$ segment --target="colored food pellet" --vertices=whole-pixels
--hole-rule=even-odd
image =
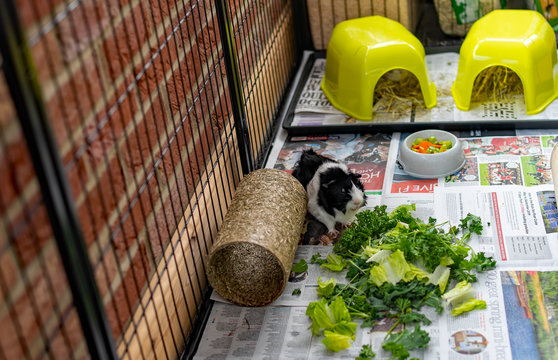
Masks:
[[[427,139],[419,138],[415,139],[411,147],[411,151],[412,150],[419,153],[429,154],[436,153],[440,153],[452,148],[452,142],[448,140],[449,141],[437,141],[436,137],[432,136]]]

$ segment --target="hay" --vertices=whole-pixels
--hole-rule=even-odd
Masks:
[[[523,94],[522,82],[517,74],[508,68],[503,66],[493,66],[482,71],[475,80],[473,87],[473,92],[471,98],[471,102],[476,103],[483,103],[489,101],[509,101],[511,96]]]
[[[306,191],[298,181],[288,173],[272,169],[261,169],[248,174],[240,183],[209,255],[208,278],[211,285],[222,297],[234,303],[245,306],[261,306],[269,304],[281,294],[287,283],[299,239],[301,235],[307,208]]]
[[[425,107],[420,85],[416,76],[408,71],[400,69],[396,69],[390,71],[382,76],[378,81],[374,90],[374,101],[373,112],[391,112],[393,117],[399,117],[411,111],[413,107]]]
[[[422,5],[425,0],[406,0],[396,1],[374,0],[367,1],[347,0],[333,0],[329,1],[315,0],[307,0],[308,20],[313,43],[315,50],[326,50],[335,25],[342,21],[346,20],[374,15],[384,16],[399,22],[410,31],[414,32],[420,19]]]

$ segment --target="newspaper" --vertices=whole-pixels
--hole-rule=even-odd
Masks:
[[[435,193],[436,199],[436,216],[441,221],[447,221],[451,224],[458,224],[458,220],[465,217],[469,213],[473,213],[482,218],[484,222],[483,235],[471,241],[471,246],[494,256],[500,266],[528,266],[535,262],[539,265],[558,266],[558,230],[555,192],[553,187],[548,185],[542,185],[535,188],[531,188],[514,186],[506,187],[477,188],[473,187],[458,189],[439,188]]]
[[[373,115],[373,121],[379,123],[397,123],[420,122],[477,121],[481,120],[492,121],[499,120],[503,121],[536,119],[541,120],[558,118],[558,102],[553,102],[543,111],[534,115],[527,115],[523,95],[510,96],[506,101],[488,101],[481,104],[471,104],[470,111],[462,111],[457,109],[451,93],[451,88],[457,74],[459,58],[459,53],[426,54],[425,60],[429,78],[437,86],[437,105],[430,110],[423,107],[413,107],[411,111],[389,111],[375,108]],[[321,89],[320,85],[325,73],[325,58],[319,58],[314,60],[310,74],[307,78],[296,105],[294,115],[291,126],[349,125],[354,124],[367,124],[371,122],[356,120],[333,107]]]
[[[367,195],[380,195],[384,182],[385,171],[391,142],[391,135],[378,133],[371,135],[358,135],[350,134],[315,136],[307,136],[291,137],[288,142],[285,142],[275,159],[274,168],[292,172],[303,149],[313,149],[322,155],[331,157],[343,162],[353,171],[360,174]]]
[[[483,234],[472,236],[469,242],[474,251],[482,251],[498,260],[496,269],[480,274],[474,286],[477,298],[487,301],[487,308],[452,317],[447,310],[439,314],[428,308],[423,311],[432,322],[430,326],[420,326],[432,337],[427,349],[411,352],[411,357],[423,359],[555,359],[558,352],[554,331],[557,327],[558,291],[555,280],[558,276],[558,211],[550,168],[551,149],[558,140],[558,130],[520,131],[515,136],[461,137],[468,164],[457,173],[444,178],[427,180],[408,177],[398,168],[397,157],[400,143],[408,134],[403,133],[364,135],[334,135],[314,137],[291,137],[281,134],[267,166],[291,172],[302,149],[312,147],[317,151],[345,162],[356,171],[375,173],[366,190],[374,200],[367,205],[386,204],[390,210],[401,204],[417,204],[415,215],[426,221],[430,216],[451,226],[471,212],[483,220]],[[363,345],[370,344],[376,355],[375,359],[390,359],[392,355],[381,348],[381,344],[393,323],[385,319],[373,328],[358,327],[355,341],[350,348],[336,353],[328,351],[321,342],[322,337],[313,337],[309,328],[312,321],[305,315],[307,304],[318,299],[316,290],[320,276],[325,280],[333,277],[341,284],[348,283],[344,272],[335,273],[310,262],[315,253],[326,259],[333,246],[299,245],[294,262],[304,259],[309,265],[305,273],[291,273],[283,295],[267,307],[247,308],[229,304],[215,293],[212,297],[215,302],[194,359],[355,359]]]

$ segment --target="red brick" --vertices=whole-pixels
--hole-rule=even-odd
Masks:
[[[99,293],[101,298],[104,298],[107,293],[110,289],[111,283],[116,277],[118,273],[118,265],[115,259],[113,252],[110,248],[105,251],[101,247],[99,251],[104,251],[101,255],[99,255],[103,257],[100,259],[92,259],[92,263],[96,266],[94,273]],[[105,245],[111,247],[111,244]]]
[[[153,101],[152,105],[147,102],[144,105],[145,117],[138,122],[132,132],[128,135],[126,140],[122,145],[120,150],[122,154],[128,170],[132,173],[136,173],[142,170],[144,165],[151,162],[152,157],[156,160],[159,156],[161,150],[154,151],[160,141],[164,147],[164,140],[158,140],[162,137],[166,139],[165,130],[170,121],[160,100],[157,96]]]
[[[156,224],[148,223],[147,220],[155,207],[160,197],[159,186],[157,182],[157,176],[152,176],[144,187],[143,179],[139,186],[143,187],[142,192],[135,195],[139,198],[131,198],[122,212],[128,214],[127,218],[123,220],[123,224],[118,223],[113,225],[111,228],[114,235],[113,244],[119,258],[124,256],[129,247],[134,243],[137,242],[143,228],[149,225],[154,226],[156,231],[165,234],[165,226],[162,224]],[[151,238],[152,246],[159,247],[159,237]]]
[[[97,100],[102,98],[103,88],[98,70],[98,66],[94,57],[90,57],[85,60],[83,67],[80,66],[74,73],[71,78],[56,91],[51,99],[46,99],[48,113],[52,129],[59,146],[63,145],[67,142],[70,135],[77,130],[82,127],[81,122],[90,114]],[[87,125],[92,126],[92,124],[85,124]]]
[[[86,189],[86,185],[90,180],[92,175],[88,171],[86,163],[86,160],[84,156],[75,157],[75,150],[73,149],[67,153],[65,158],[63,161],[64,166],[71,166],[66,171],[65,175],[67,180],[70,187],[70,191],[73,197],[75,202],[79,197]],[[68,165],[71,163],[73,165]]]
[[[24,334],[22,334],[19,316],[12,311],[9,316],[4,317],[2,320],[2,326],[0,326],[0,347],[6,359],[22,359],[28,348],[27,341]],[[4,295],[2,298],[5,299]]]
[[[144,74],[138,81],[138,86],[142,101],[146,99],[159,85],[164,83],[164,79],[165,73],[169,71],[177,60],[179,55],[183,55],[184,50],[183,45],[187,36],[187,30],[195,34],[195,28],[194,21],[191,13],[185,20],[177,31],[173,33],[175,27],[179,19],[182,19],[185,15],[185,9],[181,9],[176,15],[173,10],[172,19],[169,17],[164,19],[165,27],[163,31],[157,30],[158,39],[151,42],[151,54],[156,55],[152,61],[150,57],[144,58],[144,62],[151,61]],[[143,70],[146,64],[142,63],[136,65],[134,72],[136,74]],[[157,18],[158,6],[152,5],[156,7],[153,12],[155,20],[159,22],[163,20]],[[167,38],[172,32],[172,35],[167,42]],[[166,8],[165,4],[161,6]]]
[[[27,29],[36,22],[41,19],[45,16],[49,14],[53,14],[55,8],[64,0],[37,1],[33,0],[16,0],[17,11],[25,29]]]
[[[77,213],[85,243],[88,248],[96,241],[99,233],[99,230],[106,226],[105,222],[107,218],[104,214],[103,206],[96,202],[98,211],[99,212],[92,212],[92,206],[87,202],[90,201],[86,198],[85,202],[77,209]],[[89,194],[92,199],[97,199],[103,194],[99,194],[97,187]],[[96,217],[95,214],[101,214]],[[98,198],[94,198],[96,194]]]
[[[110,161],[108,166],[104,172],[98,175],[99,179],[95,187],[86,196],[85,201],[78,210],[78,214],[82,228],[87,247],[91,246],[92,242],[97,240],[96,236],[107,226],[106,224],[112,213],[116,208],[121,196],[125,196],[127,186],[125,177],[118,157],[114,156]],[[95,170],[95,155],[90,155],[91,168]],[[101,151],[94,148],[89,148],[93,152]]]
[[[64,267],[56,246],[53,246],[48,254],[44,256],[40,264],[41,270],[35,279],[31,279],[31,285],[29,290],[28,288],[29,295],[33,297],[35,303],[39,311],[39,315],[42,319],[42,323],[47,323],[54,314],[54,309],[58,307],[61,312],[64,308],[60,309],[61,306],[66,306],[61,302],[65,296],[71,292],[65,274]],[[72,306],[70,301],[68,306]]]
[[[54,254],[46,259],[46,268],[42,268],[43,271],[37,273],[36,279],[31,279],[31,283],[25,291],[11,306],[8,313],[1,321],[4,326],[0,327],[0,343],[3,350],[19,352],[23,349],[16,344],[20,341],[24,341],[29,346],[40,334],[40,329],[44,328],[54,314],[54,307],[60,304],[60,299],[69,291],[61,264],[58,257]],[[49,288],[47,283],[46,276],[50,279],[53,285],[53,289]],[[15,320],[19,326],[15,335],[11,333],[16,329]],[[7,358],[19,358],[22,356],[12,357],[8,356]],[[21,335],[22,339],[16,337]],[[14,349],[10,349],[13,345]]]
[[[186,92],[191,82],[194,83],[196,78],[194,73],[192,67],[187,65],[183,59],[179,65],[180,71],[177,69],[170,77],[166,85],[166,89],[170,107],[173,117],[180,116],[181,107],[186,101]],[[185,89],[182,84],[188,84]]]
[[[2,279],[3,286],[8,288],[12,288],[16,283],[20,277],[19,270],[17,266],[14,258],[10,251],[5,251],[0,257],[0,275]]]
[[[134,80],[130,77],[127,77],[126,81],[117,89],[110,99],[106,100],[106,106],[95,114],[95,122],[87,125],[84,129],[84,137],[90,139],[90,141],[95,141],[99,138],[107,138],[112,139],[121,137],[125,129],[132,121],[138,109],[136,102],[136,88],[128,89],[129,84]]]
[[[229,8],[229,12],[231,19],[233,19],[238,16],[243,4],[249,4],[251,0],[227,0],[227,4]]]
[[[150,7],[154,21],[154,26],[158,26],[164,21],[168,22],[167,18],[168,18],[172,11],[172,16],[176,17],[174,8],[175,9],[177,1],[156,0],[149,0]],[[189,1],[185,1],[185,6],[188,7],[189,5]]]
[[[58,73],[60,73],[63,67],[63,61],[58,40],[54,31],[50,31],[43,35],[36,44],[33,45],[30,50],[34,61],[38,76],[38,80],[39,84],[45,84],[50,78],[54,79]],[[44,3],[44,1],[39,1],[36,3]]]
[[[22,230],[17,236],[14,241],[15,250],[23,266],[27,266],[32,260],[34,260],[37,254],[42,248],[46,242],[52,239],[52,231],[46,209],[44,205],[39,205],[38,210],[28,219],[24,218],[22,213],[15,219],[15,228],[17,229],[21,228]],[[30,201],[30,204],[35,204],[35,201]]]
[[[110,15],[106,7],[105,1],[91,0],[82,0],[80,4],[67,15],[56,27],[60,40],[61,52],[65,61],[69,63],[76,58],[77,55],[90,47],[94,40],[98,38],[104,29],[109,23],[110,19]]]
[[[107,314],[108,320],[114,336],[116,338],[120,335],[123,328],[127,323],[136,304],[140,296],[141,291],[147,282],[148,278],[145,274],[151,272],[150,268],[145,269],[144,264],[148,264],[145,246],[142,242],[138,251],[132,260],[130,268],[125,274],[122,282],[115,292],[110,302],[105,305],[105,309]]]
[[[1,201],[7,208],[15,201],[17,197],[34,178],[35,176],[33,165],[25,142],[18,128],[14,138],[9,140],[11,143],[0,148],[0,169],[9,169],[9,171],[0,171],[0,186],[2,190],[0,197]]]
[[[78,358],[83,359],[84,354],[75,354],[75,352],[81,342],[85,342],[79,318],[75,309],[72,309],[68,316],[57,333],[50,345],[49,350],[53,359],[61,359]]]
[[[146,4],[142,2],[137,5],[120,24],[117,25],[115,29],[103,43],[104,56],[108,67],[110,79],[114,80],[131,64],[133,58],[147,41],[151,33],[150,29],[149,18],[144,18],[149,12]]]

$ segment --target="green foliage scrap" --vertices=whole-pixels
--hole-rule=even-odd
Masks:
[[[308,266],[307,262],[303,259],[300,259],[297,263],[292,266],[291,271],[297,273],[302,273],[307,271],[308,270]]]
[[[432,322],[420,311],[423,306],[430,306],[438,313],[443,312],[442,297],[445,293],[454,294],[451,305],[455,314],[484,307],[482,302],[471,298],[468,293],[461,297],[461,292],[469,289],[471,283],[476,281],[476,273],[493,269],[496,263],[492,257],[487,257],[483,252],[475,253],[467,242],[473,234],[482,235],[482,222],[480,218],[471,214],[461,220],[459,226],[451,226],[446,232],[432,217],[426,223],[412,215],[416,205],[403,205],[388,213],[385,206],[377,206],[372,210],[365,210],[356,215],[357,220],[343,232],[339,242],[335,244],[333,253],[323,260],[319,254],[313,256],[311,262],[333,271],[347,270],[348,284],[339,284],[333,279],[318,281],[318,293],[322,300],[309,304],[307,314],[312,320],[312,335],[325,335],[323,342],[333,352],[349,347],[353,340],[356,327],[351,319],[363,319],[362,327],[373,327],[382,318],[392,318],[393,324],[381,346],[397,359],[407,359],[411,350],[426,347],[430,339],[427,332],[420,328],[421,324],[428,325]],[[369,359],[376,355],[364,346],[358,359]],[[457,290],[448,289],[450,283],[461,282]],[[398,333],[393,332],[401,325],[404,329]]]

